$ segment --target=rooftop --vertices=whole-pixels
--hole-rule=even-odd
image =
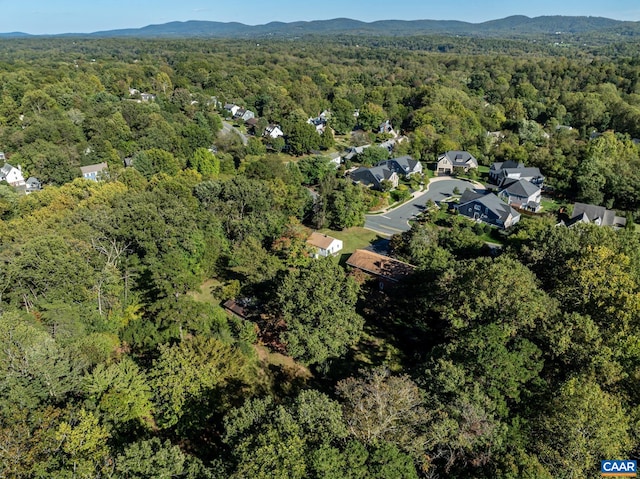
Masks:
[[[330,246],[336,239],[328,235],[316,232],[313,232],[310,236],[306,241],[306,243],[312,246],[322,249],[328,249]]]
[[[393,281],[400,281],[413,273],[415,269],[413,265],[382,255],[367,250],[357,249],[349,258],[346,264],[350,266],[380,277]]]

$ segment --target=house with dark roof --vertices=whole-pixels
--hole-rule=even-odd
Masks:
[[[378,279],[379,288],[382,289],[386,286],[392,285],[410,276],[415,270],[415,266],[368,250],[361,249],[357,249],[349,258],[346,263],[348,266],[361,271]]]
[[[255,118],[250,118],[249,120],[245,121],[245,125],[249,133],[255,135],[258,124],[258,120],[254,117]]]
[[[248,298],[241,298],[236,300],[232,299],[225,301],[222,305],[225,310],[230,316],[234,316],[241,319],[247,319],[251,305],[251,300]]]
[[[471,169],[478,169],[478,160],[471,154],[465,151],[450,150],[438,156],[436,170],[438,174],[452,174],[455,168],[462,168],[466,173]]]
[[[568,221],[561,220],[559,225],[564,225],[570,227],[578,223],[593,224],[600,226],[608,226],[615,229],[622,228],[626,225],[626,218],[622,217],[616,215],[615,211],[606,209],[605,207],[581,203],[574,203],[572,215]]]
[[[421,162],[412,158],[411,156],[407,155],[400,157],[379,162],[376,166],[383,166],[403,177],[408,177],[414,174],[418,174],[422,173],[423,169]]]
[[[489,173],[489,179],[493,184],[498,184],[499,180],[500,173],[503,168],[507,169],[516,168],[524,168],[524,164],[522,162],[518,162],[511,160],[503,162],[495,162],[490,166]]]
[[[545,178],[537,167],[527,167],[507,168],[503,167],[498,174],[497,181],[498,186],[502,188],[504,184],[512,180],[516,180],[523,179],[532,183],[540,187],[542,187]]]
[[[350,173],[349,176],[353,182],[381,191],[385,189],[382,182],[387,181],[391,183],[392,188],[397,188],[399,180],[398,174],[383,166],[376,166],[371,168],[360,167]]]
[[[492,193],[488,193],[480,191],[466,190],[462,195],[456,208],[459,213],[475,221],[481,221],[500,228],[506,229],[516,224],[520,219],[520,215],[514,208],[502,201],[499,197]]]
[[[524,179],[510,180],[505,183],[498,196],[508,204],[516,208],[533,212],[539,212],[541,205],[541,189],[534,184]]]

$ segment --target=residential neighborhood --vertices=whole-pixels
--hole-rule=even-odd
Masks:
[[[0,156],[0,479],[160,478],[209,479],[595,479],[621,465],[632,471],[640,446],[640,20],[619,5],[549,5],[492,2],[442,3],[258,3],[189,5],[139,1],[123,6],[97,1],[66,11],[58,1],[37,9],[27,2],[6,2],[0,20]],[[448,7],[462,12],[448,21],[427,19]],[[152,17],[170,22],[138,28],[130,22]],[[119,30],[100,30],[103,22],[120,22]],[[308,10],[323,15],[281,20]],[[241,17],[225,21],[225,7]],[[577,16],[556,15],[563,7]]]

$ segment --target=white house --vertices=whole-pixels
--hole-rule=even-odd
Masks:
[[[21,186],[25,185],[25,181],[20,166],[14,167],[8,163],[5,163],[3,167],[0,170],[0,181],[6,181],[9,185],[14,186]]]
[[[224,109],[230,112],[232,114],[230,115],[235,115],[236,113],[240,108],[238,105],[228,103],[224,105]]]
[[[334,152],[329,155],[329,159],[331,164],[332,164],[336,167],[334,168],[339,168],[342,162],[342,157],[340,153]]]
[[[273,124],[269,124],[265,129],[263,136],[272,138],[273,139],[284,136],[283,132],[278,125]]]
[[[106,171],[108,166],[106,162],[102,162],[102,163],[80,167],[81,171],[84,178],[93,181],[99,181],[102,177],[102,176]]]
[[[327,235],[316,232],[313,232],[306,242],[309,245],[316,249],[315,257],[317,258],[321,256],[326,257],[332,255],[336,255],[339,251],[343,249],[343,242]]]

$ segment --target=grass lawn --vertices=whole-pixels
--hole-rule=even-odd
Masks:
[[[567,206],[565,202],[559,202],[552,198],[548,197],[542,197],[541,204],[543,212],[550,213],[557,213],[560,208]]]
[[[217,305],[220,303],[219,298],[214,297],[212,293],[213,289],[222,285],[218,280],[214,279],[209,279],[202,283],[199,288],[199,291],[192,291],[188,293],[195,301]]]
[[[493,236],[489,233],[484,233],[481,235],[477,235],[481,240],[487,243],[491,243],[495,244],[504,245],[505,241],[503,239],[497,238]]]
[[[343,241],[343,247],[342,254],[351,254],[357,249],[364,248],[376,240],[381,238],[381,236],[374,232],[361,227],[353,227],[340,231],[333,231],[329,229],[324,229],[320,230],[320,233],[326,234],[335,238]]]

